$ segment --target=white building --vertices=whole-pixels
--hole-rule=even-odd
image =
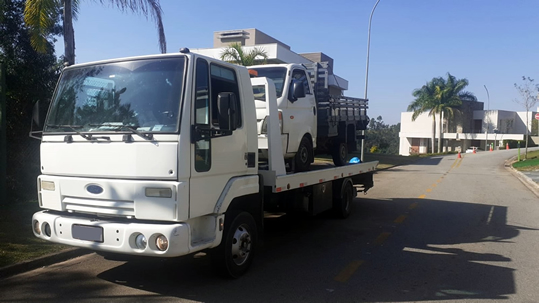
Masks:
[[[341,95],[341,92],[348,89],[348,81],[334,74],[333,71],[334,62],[332,58],[321,52],[299,54],[292,51],[289,46],[257,29],[251,29],[247,29],[220,31],[214,32],[213,44],[214,48],[205,48],[191,49],[192,52],[208,56],[213,58],[220,59],[223,51],[230,43],[239,42],[243,47],[244,51],[248,52],[256,47],[262,49],[267,52],[268,57],[267,64],[292,63],[328,62],[328,75],[329,93],[332,95]]]
[[[525,140],[526,128],[526,120],[528,120],[528,131],[532,136],[538,133],[531,133],[534,123],[535,125],[534,132],[537,132],[537,121],[534,117],[537,112],[531,110],[526,118],[526,112],[519,112],[500,110],[483,110],[483,102],[464,102],[460,113],[448,121],[443,116],[442,151],[464,151],[470,147],[477,147],[484,150],[489,150],[489,146],[492,142],[495,147],[503,147],[503,140]],[[426,112],[418,116],[416,120],[412,121],[412,112],[402,112],[401,117],[400,144],[399,155],[422,154],[429,152],[431,147],[433,117]],[[437,146],[439,135],[439,115],[435,115],[436,126],[435,145]]]

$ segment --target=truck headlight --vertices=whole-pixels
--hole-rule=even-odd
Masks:
[[[43,181],[42,179],[41,184],[41,186],[42,190],[55,191],[55,183],[52,181]]]
[[[145,188],[145,193],[146,197],[152,197],[171,198],[172,196],[172,189],[168,188]]]
[[[138,234],[135,239],[135,244],[138,249],[143,250],[146,248],[147,242],[147,241],[144,235],[142,234]]]
[[[267,134],[267,122],[268,116],[266,116],[263,121],[261,128],[261,134]],[[282,134],[283,132],[283,122],[282,113],[280,110],[278,113],[279,127]]]
[[[157,248],[161,251],[165,251],[168,247],[168,240],[164,235],[160,235],[156,237],[156,243],[155,243]]]
[[[33,229],[36,234],[39,235],[41,234],[41,229],[39,221],[35,220],[33,223]]]

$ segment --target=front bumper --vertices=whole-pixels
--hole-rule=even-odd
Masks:
[[[95,250],[134,255],[139,255],[161,257],[174,257],[188,254],[192,252],[200,250],[206,247],[211,247],[213,243],[206,243],[207,245],[198,246],[195,248],[191,246],[190,236],[191,234],[190,225],[186,223],[173,223],[169,224],[117,222],[109,221],[102,219],[79,217],[63,216],[45,211],[34,213],[32,221],[33,225],[37,221],[41,231],[38,235],[34,228],[34,233],[36,237],[52,242]],[[73,235],[73,225],[78,225],[102,228],[102,233],[101,242],[95,241],[76,239]],[[168,248],[164,251],[160,251],[155,244],[155,240],[160,235],[164,235],[168,240]],[[139,249],[135,244],[135,239],[138,234],[143,234],[147,240],[147,244],[145,249]],[[50,227],[50,236],[45,235],[45,223],[48,223]]]

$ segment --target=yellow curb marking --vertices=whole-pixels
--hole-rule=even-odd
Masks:
[[[430,189],[426,189],[426,192],[431,192],[433,190],[429,188]]]
[[[364,262],[364,260],[356,260],[349,263],[334,279],[335,280],[339,282],[346,282],[354,273]]]

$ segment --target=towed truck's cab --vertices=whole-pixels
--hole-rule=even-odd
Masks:
[[[302,64],[268,64],[268,65],[249,66],[249,72],[252,77],[266,77],[274,82],[276,93],[282,137],[284,159],[291,159],[296,171],[307,171],[310,164],[314,159],[313,151],[316,146],[317,129],[316,102],[313,88],[307,71]],[[253,87],[257,114],[259,140],[261,157],[267,159],[267,117],[266,106],[264,101],[265,93],[260,87]]]
[[[66,68],[63,72],[54,94],[44,127],[41,145],[41,174],[38,179],[39,205],[45,210],[34,215],[33,225],[36,236],[55,242],[111,252],[152,256],[177,256],[220,245],[223,227],[224,213],[231,204],[234,196],[244,196],[258,193],[256,116],[250,79],[246,69],[186,51],[181,54],[147,56],[76,65]]]

